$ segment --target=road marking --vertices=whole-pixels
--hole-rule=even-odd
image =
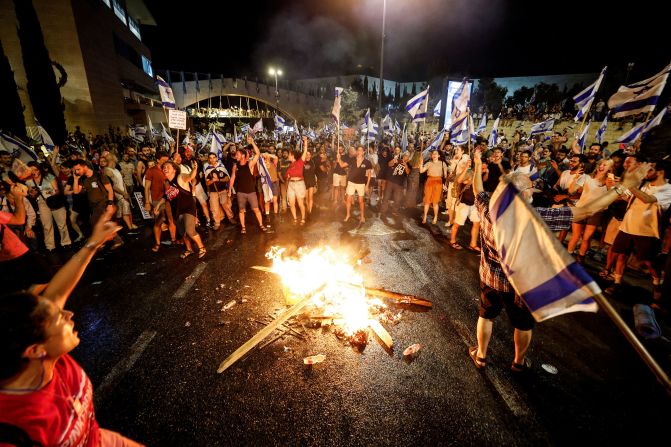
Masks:
[[[492,384],[512,413],[516,416],[527,416],[531,414],[530,409],[509,382],[503,381],[495,372],[492,368],[488,367],[483,371],[484,375]],[[468,347],[473,345],[466,334],[470,332],[460,321],[454,320],[450,320],[463,342]]]
[[[130,370],[145,350],[156,334],[156,331],[143,331],[130,349],[130,354],[117,363],[107,375],[95,391],[96,400],[101,401],[105,399],[106,395],[121,377],[125,373]]]
[[[182,284],[173,295],[173,298],[183,298],[189,291],[195,282],[205,269],[208,265],[205,263],[199,263],[194,269],[191,274],[185,280]]]

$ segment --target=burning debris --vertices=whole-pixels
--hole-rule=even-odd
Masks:
[[[313,249],[301,248],[292,256],[288,256],[285,248],[273,247],[265,256],[273,262],[272,267],[255,266],[251,268],[276,274],[281,278],[286,304],[292,306],[276,317],[270,314],[270,320],[249,320],[264,325],[263,329],[221,363],[217,372],[222,372],[255,347],[263,348],[288,335],[306,340],[305,327],[333,327],[333,332],[338,338],[347,342],[357,350],[363,351],[368,343],[371,330],[385,350],[393,353],[393,339],[381,323],[396,325],[402,318],[403,309],[428,310],[432,308],[432,303],[424,299],[380,289],[366,287],[357,268],[362,262],[358,259],[352,259],[325,246]],[[272,335],[270,339],[260,346],[261,341]],[[298,330],[298,323],[303,330]]]

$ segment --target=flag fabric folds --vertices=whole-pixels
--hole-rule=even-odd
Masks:
[[[260,120],[256,122],[251,130],[252,135],[256,134],[258,132],[262,132],[263,130],[263,124],[262,119],[258,119]]]
[[[407,150],[408,144],[407,127],[405,123],[402,131],[401,144],[402,151],[404,152]]]
[[[573,97],[574,100],[579,109],[574,121],[579,122],[589,110],[592,104],[604,77],[607,67],[604,67],[596,81],[584,89]]]
[[[533,124],[530,131],[530,135],[552,131],[552,130],[554,126],[554,119],[548,119],[548,120],[538,123]]]
[[[428,147],[423,151],[422,155],[424,159],[427,159],[429,155],[429,152],[437,150],[439,150],[444,136],[447,129],[443,128],[436,136]]]
[[[174,95],[172,89],[169,84],[165,81],[159,76],[156,76],[156,82],[158,86],[160,96],[163,107],[172,109],[176,108]]]
[[[455,93],[453,97],[451,116],[451,125],[450,130],[460,129],[465,121],[469,113],[468,109],[470,101],[470,95],[468,79],[466,77]]]
[[[591,125],[591,121],[589,121],[586,126],[585,125],[581,133],[578,137],[578,143],[582,151],[584,151],[586,140],[590,125]]]
[[[427,89],[421,92],[409,100],[406,105],[406,111],[411,115],[413,122],[422,122],[425,120],[428,106],[429,92],[429,87]]]
[[[660,124],[665,116],[669,108],[663,108],[662,111],[646,124],[645,122],[639,124],[635,126],[629,131],[624,134],[617,139],[616,142],[621,143],[630,144],[635,142],[639,137],[643,140],[649,131]]]
[[[281,131],[284,130],[285,123],[285,119],[280,116],[281,115],[275,114],[274,119],[274,121],[275,127]]]
[[[258,160],[258,165],[259,177],[261,184],[264,198],[264,202],[268,202],[272,201],[273,197],[272,186],[272,181],[268,170],[265,164],[263,157],[261,156]]]
[[[653,111],[665,86],[668,76],[671,71],[671,64],[669,64],[659,73],[645,80],[625,86],[621,86],[616,93],[609,98],[608,102],[608,106],[611,110],[611,115],[615,118],[624,117]]]
[[[52,139],[47,132],[35,118],[39,141],[43,144],[48,151],[53,151],[54,147],[54,143]]]
[[[597,131],[595,136],[595,140],[599,143],[603,143],[605,137],[605,133],[607,129],[608,119],[608,115],[606,115],[602,123]]]
[[[485,131],[486,133],[487,119],[486,113],[483,113],[482,119],[481,120],[479,124],[477,129],[476,134],[484,134]]]
[[[433,110],[433,116],[436,117],[440,117],[440,113],[442,102],[442,100],[439,100]]]
[[[15,158],[19,159],[25,163],[38,160],[38,158],[32,148],[19,140],[9,136],[0,131],[0,149],[7,151]]]
[[[393,123],[391,118],[388,113],[383,120],[383,130],[385,134],[392,134],[393,128]]]
[[[335,87],[335,95],[334,102],[332,110],[332,116],[338,126],[340,122],[341,97],[341,95],[343,91],[343,87]]]
[[[504,179],[499,185],[490,199],[490,215],[497,250],[500,256],[500,263],[509,281],[517,293],[523,300],[536,320],[540,322],[561,314],[576,311],[597,311],[597,306],[591,297],[602,292],[599,286],[571,256],[530,205],[513,185]]]
[[[162,129],[161,135],[164,141],[168,143],[172,143],[175,141],[174,139],[169,133],[163,123],[161,123]]]
[[[500,118],[500,114],[496,119],[491,130],[488,141],[488,148],[492,148],[497,145],[498,135],[498,129]]]

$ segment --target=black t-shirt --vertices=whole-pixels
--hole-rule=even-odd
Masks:
[[[388,168],[387,180],[395,184],[402,186],[405,180],[408,176],[402,163],[398,163],[392,168]],[[408,164],[408,169],[412,172],[412,167]]]
[[[370,161],[364,158],[359,166],[356,157],[353,157],[347,160],[348,166],[348,181],[357,184],[365,184],[367,180],[367,171],[372,169],[372,165]]]
[[[316,175],[320,182],[324,180],[327,180],[330,172],[330,168],[331,162],[327,159],[323,160],[323,162],[320,158],[317,162],[317,164]]]
[[[86,195],[83,191],[77,194],[73,193],[72,195],[73,207],[74,211],[81,214],[82,212],[86,211],[88,207],[88,203]],[[72,175],[67,179],[66,184],[70,186],[70,189],[74,190],[74,179]]]
[[[472,184],[464,184],[466,185],[462,185],[462,191],[460,203],[471,206],[474,205],[475,198]]]
[[[312,187],[316,186],[316,169],[314,159],[309,161],[305,161],[303,165],[303,174],[304,180],[306,187]]]
[[[337,160],[336,160],[333,173],[335,174],[342,175],[347,175],[347,168],[341,167]],[[345,162],[349,163],[350,157],[346,156],[342,156],[341,159],[344,163]]]
[[[488,166],[489,174],[487,180],[483,182],[483,186],[486,192],[493,192],[499,184],[500,178],[503,174],[499,168],[496,164],[492,162],[487,162]],[[504,159],[501,163],[504,170],[510,170],[510,164]]]

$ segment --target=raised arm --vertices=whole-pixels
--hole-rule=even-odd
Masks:
[[[476,196],[480,193],[485,191],[484,190],[482,175],[482,166],[481,153],[479,149],[474,152],[474,166],[473,189],[474,193]]]
[[[308,140],[307,136],[303,136],[303,150],[301,158],[304,162],[306,160],[306,156],[308,151]]]

